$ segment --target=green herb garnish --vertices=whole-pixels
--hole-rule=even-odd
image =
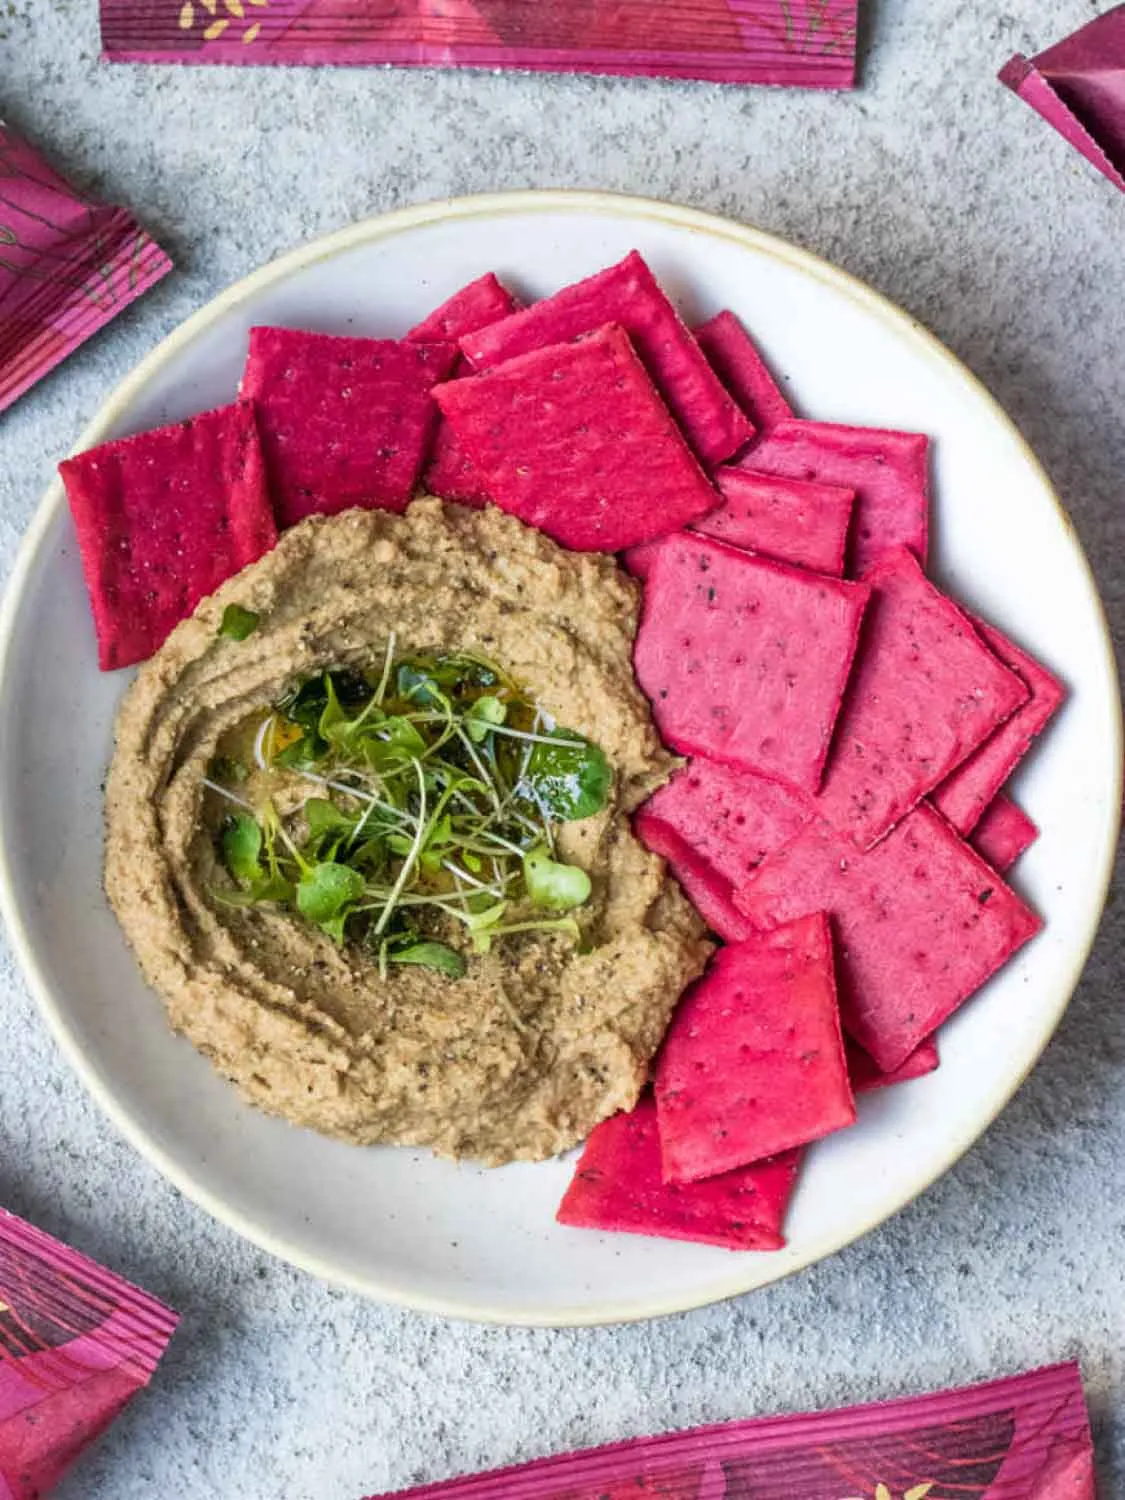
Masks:
[[[613,776],[601,749],[580,735],[549,725],[531,700],[494,664],[468,653],[395,659],[393,638],[377,671],[340,666],[299,682],[261,722],[253,755],[259,773],[306,780],[309,795],[284,821],[272,801],[255,810],[212,780],[207,787],[240,805],[220,831],[220,855],[237,888],[219,897],[241,906],[270,902],[287,905],[338,942],[361,942],[385,974],[391,965],[418,965],[455,979],[465,972],[464,948],[485,953],[500,938],[526,932],[563,933],[577,943],[582,935],[574,914],[591,899],[587,872],[557,858],[557,825],[591,816],[606,806]]]
[[[261,877],[262,871],[260,862],[263,845],[263,832],[256,819],[251,816],[241,814],[228,820],[222,834],[222,849],[225,865],[241,886],[249,887]]]
[[[219,628],[219,635],[237,642],[245,641],[257,628],[260,618],[259,614],[235,603],[225,607]]]
[[[523,857],[523,876],[528,895],[534,906],[562,911],[568,911],[587,903],[591,893],[591,882],[586,872],[577,867],[554,861],[543,848],[536,848]]]
[[[613,775],[605,756],[597,746],[566,731],[552,731],[545,740],[534,745],[521,779],[521,789],[545,809],[550,816],[563,821],[579,820],[593,815],[605,804]]]
[[[463,977],[467,967],[465,956],[444,943],[432,940],[423,940],[390,950],[387,955],[388,962],[404,965],[417,965],[433,969],[453,979]]]

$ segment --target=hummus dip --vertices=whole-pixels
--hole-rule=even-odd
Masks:
[[[710,950],[699,919],[662,864],[632,836],[628,815],[673,769],[634,680],[631,656],[638,611],[637,588],[605,555],[573,554],[497,510],[476,511],[424,498],[401,515],[359,510],[307,520],[284,534],[275,550],[236,576],[200,605],[141,670],[121,706],[107,788],[106,891],[149,984],[162,996],[171,1022],[253,1103],[288,1120],[355,1143],[402,1143],[493,1164],[552,1156],[583,1139],[601,1119],[634,1106],[681,990],[701,971]],[[333,939],[282,905],[230,905],[218,830],[229,810],[208,786],[209,770],[225,748],[300,682],[330,668],[376,669],[391,639],[401,653],[473,652],[496,662],[551,718],[600,746],[614,773],[608,801],[599,814],[558,826],[558,857],[587,871],[593,892],[576,916],[583,940],[550,931],[513,934],[470,956],[460,979],[419,967],[380,968],[362,948]],[[225,611],[232,603],[259,616],[255,630],[241,641],[219,633]],[[255,773],[239,794],[251,800]]]

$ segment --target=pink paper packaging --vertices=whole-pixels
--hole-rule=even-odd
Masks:
[[[413,1500],[704,1500],[956,1500],[1095,1500],[1094,1464],[1090,1432],[1078,1366],[1069,1362],[1009,1378],[932,1395],[829,1412],[740,1422],[604,1447],[403,1492]]]
[[[854,86],[858,0],[404,0],[392,5],[383,0],[144,0],[100,0],[104,56],[111,61],[249,64],[256,63],[443,65],[691,78],[723,83],[760,83],[836,89]]]
[[[124,209],[102,205],[76,191],[21,139],[0,122],[0,412],[172,268],[169,259]]]
[[[13,1215],[0,1211],[0,1500],[35,1500],[49,1491],[85,1448],[95,1440],[149,1381],[178,1322],[176,1315],[155,1299]]]
[[[1117,187],[1125,192],[1125,5],[1117,6],[1051,48],[1030,59],[1018,53],[1000,72],[1000,80],[1034,109]]]

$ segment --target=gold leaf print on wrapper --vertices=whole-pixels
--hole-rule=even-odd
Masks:
[[[239,39],[245,44],[253,43],[261,33],[262,23],[247,12],[247,6],[259,11],[268,8],[271,0],[183,0],[178,15],[179,28],[183,31],[194,31],[198,26],[203,43],[217,41],[226,36],[228,40]]]
[[[934,1487],[934,1480],[913,1486],[902,1493],[901,1500],[925,1500]],[[857,1496],[845,1497],[845,1500],[896,1500],[889,1487],[882,1483],[877,1483],[872,1496]]]

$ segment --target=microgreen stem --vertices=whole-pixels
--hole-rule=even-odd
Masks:
[[[276,715],[271,713],[262,723],[256,735],[253,750],[254,760],[259,769],[267,770],[272,762],[276,722]],[[268,750],[266,746],[267,736],[270,742]]]
[[[392,629],[389,633],[382,672],[372,700],[378,707],[382,705],[390,679],[396,646],[396,634]]]
[[[499,797],[484,765],[481,760],[471,739],[467,733],[458,726],[456,733],[458,739],[463,746],[479,773],[483,785],[485,785],[498,813],[501,805]]]
[[[417,861],[425,842],[428,830],[425,820],[427,796],[425,778],[421,763],[416,761],[419,801],[418,824],[414,839],[384,906],[374,926],[374,936],[379,938],[385,930],[392,914]]]
[[[253,805],[247,800],[234,793],[228,788],[206,777],[201,778],[202,785],[219,795],[228,801],[250,812],[254,811]]]
[[[539,734],[528,731],[521,731],[505,725],[492,726],[492,731],[498,735],[536,744],[544,744],[556,748],[585,749],[586,741]]]

